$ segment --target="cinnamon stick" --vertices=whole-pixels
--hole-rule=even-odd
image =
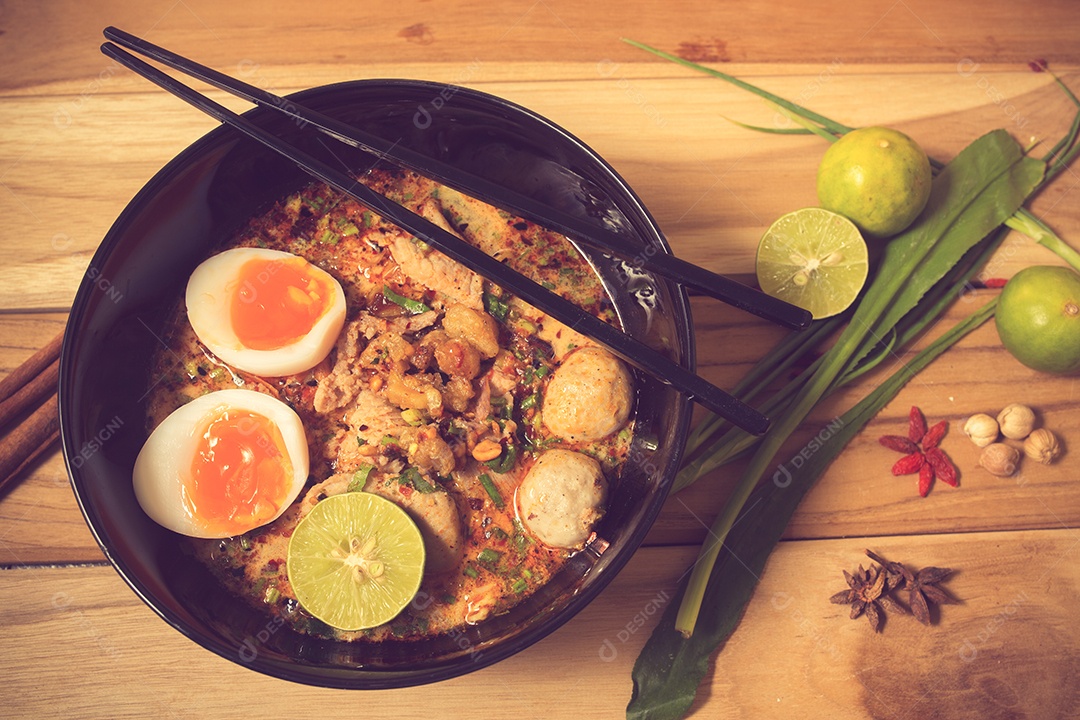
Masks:
[[[57,397],[55,393],[23,422],[17,426],[0,441],[0,493],[9,485],[31,461],[51,446],[59,432],[59,423]]]
[[[57,391],[59,372],[59,359],[57,358],[39,374],[4,400],[0,400],[0,431],[34,405],[39,405],[48,395]]]
[[[61,332],[47,344],[37,351],[0,381],[0,401],[6,400],[44,371],[55,360],[59,357],[64,333]]]

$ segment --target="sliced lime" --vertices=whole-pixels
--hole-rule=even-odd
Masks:
[[[301,606],[318,619],[335,628],[350,631],[374,627],[390,621],[406,607],[418,590],[424,570],[425,550],[419,529],[405,511],[389,500],[366,492],[352,492],[329,497],[318,503],[298,525],[290,541],[287,562],[289,580]]]
[[[841,312],[853,302],[864,285],[868,272],[867,246],[857,227],[844,216],[819,208],[804,208],[787,214],[776,220],[763,236],[757,249],[756,272],[759,285],[765,293],[810,311],[814,319],[826,318]]]

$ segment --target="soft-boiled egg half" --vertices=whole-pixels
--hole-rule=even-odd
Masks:
[[[289,406],[273,397],[249,390],[229,389],[202,395],[174,411],[152,432],[137,457],[133,473],[134,490],[142,509],[155,521],[170,530],[193,537],[216,538],[236,536],[277,519],[296,498],[306,483],[309,469],[308,444],[300,418]]]
[[[308,370],[323,360],[333,347],[344,323],[346,312],[345,294],[335,278],[301,257],[285,252],[259,248],[235,248],[212,256],[198,266],[189,278],[185,298],[189,322],[201,342],[213,353],[234,368],[262,376],[283,376]]]

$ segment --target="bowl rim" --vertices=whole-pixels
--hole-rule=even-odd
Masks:
[[[437,682],[473,672],[517,654],[560,628],[594,600],[637,552],[664,504],[675,476],[673,471],[660,479],[658,496],[629,534],[626,551],[611,559],[601,579],[575,593],[551,618],[514,637],[512,642],[497,643],[484,649],[483,659],[451,660],[445,665],[414,670],[358,668],[346,678],[334,673],[318,674],[319,664],[287,663],[260,656],[242,666],[273,677],[312,686],[346,689],[379,689],[405,687]],[[128,564],[110,550],[98,528],[104,521],[79,490],[79,469],[73,462],[76,451],[71,433],[76,421],[72,414],[76,338],[74,329],[82,326],[90,310],[94,281],[88,274],[83,277],[72,304],[62,344],[58,398],[62,450],[69,481],[84,519],[105,557],[131,590],[162,620],[196,644],[236,664],[236,649],[198,630],[161,603]],[[340,93],[375,85],[402,89],[461,94],[527,121],[540,124],[595,162],[622,194],[619,204],[630,202],[634,211],[642,216],[655,237],[646,239],[670,255],[671,248],[656,222],[638,196],[608,162],[585,143],[549,119],[521,105],[489,93],[460,86],[424,80],[377,78],[345,81],[312,87],[283,96],[301,102],[310,97]],[[100,267],[122,240],[126,229],[145,204],[161,192],[173,177],[214,146],[243,139],[238,132],[222,124],[199,137],[160,168],[123,207],[90,260],[89,268]],[[691,309],[685,288],[671,282],[671,313],[686,323],[675,322],[677,346],[685,349],[682,365],[692,372],[695,368],[696,349]],[[693,402],[680,394],[675,416],[684,437],[693,409]],[[254,122],[273,114],[274,110],[256,106],[243,114]],[[672,467],[676,467],[684,451],[682,442],[673,451]]]

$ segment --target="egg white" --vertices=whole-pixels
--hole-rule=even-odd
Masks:
[[[216,538],[228,536],[209,532],[199,518],[191,516],[183,500],[185,483],[199,442],[198,430],[208,415],[220,413],[221,409],[244,410],[262,415],[271,420],[279,428],[293,471],[292,482],[279,510],[265,525],[280,516],[297,497],[305,485],[309,470],[308,444],[301,419],[288,405],[268,395],[248,390],[230,389],[210,393],[195,399],[172,412],[151,434],[140,451],[133,470],[133,481],[136,498],[146,514],[157,523],[174,532],[198,538]]]
[[[243,345],[232,326],[230,306],[242,265],[253,259],[277,261],[299,257],[285,252],[260,248],[235,248],[210,257],[193,271],[187,285],[185,299],[189,321],[200,341],[219,358],[235,368],[261,376],[276,377],[306,371],[321,362],[333,347],[344,324],[346,313],[346,300],[344,292],[337,280],[321,269],[309,263],[312,273],[329,281],[334,289],[329,306],[307,334],[291,344],[271,350],[256,350]]]

